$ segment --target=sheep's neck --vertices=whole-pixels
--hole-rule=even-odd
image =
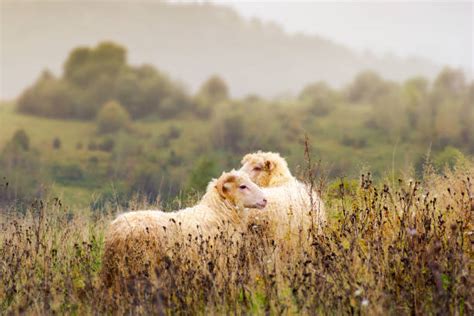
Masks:
[[[215,211],[222,218],[223,222],[228,221],[234,224],[240,224],[242,221],[242,217],[238,213],[242,214],[241,210],[230,202],[224,199],[219,195],[217,191],[212,191],[205,194],[201,200],[200,204],[204,205]]]
[[[282,172],[280,170],[280,172],[272,176],[269,181],[267,187],[274,187],[278,186],[285,185],[290,181],[293,179],[292,175],[288,173]]]

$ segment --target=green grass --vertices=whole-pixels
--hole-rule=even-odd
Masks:
[[[30,138],[31,146],[39,150],[41,162],[47,174],[53,165],[77,165],[85,170],[86,178],[80,181],[66,182],[54,181],[54,194],[61,196],[69,203],[82,203],[86,207],[90,201],[86,197],[92,194],[99,194],[111,182],[110,168],[117,170],[127,167],[138,167],[149,168],[154,173],[160,172],[166,169],[167,178],[175,180],[183,187],[187,183],[190,171],[194,168],[199,156],[208,156],[211,150],[222,169],[237,168],[241,157],[245,152],[232,156],[231,162],[225,152],[212,147],[210,138],[211,132],[211,122],[190,117],[167,120],[149,119],[133,122],[131,132],[102,136],[97,134],[95,122],[51,119],[21,114],[16,112],[13,103],[0,105],[0,149],[6,144],[17,130],[24,129]],[[366,126],[366,120],[372,110],[368,105],[351,106],[347,105],[337,105],[328,115],[321,117],[311,117],[304,132],[309,135],[314,154],[332,173],[333,178],[345,177],[357,178],[359,170],[371,170],[375,177],[392,176],[392,170],[409,170],[413,163],[427,151],[429,144],[422,144],[412,141],[393,139],[387,135]],[[283,144],[286,149],[284,153],[292,170],[302,163],[303,151],[301,143],[297,141],[289,141]],[[93,151],[87,149],[89,143],[94,142],[98,144],[109,136],[117,143],[113,154],[97,150]],[[172,128],[180,130],[179,137],[171,139],[165,144],[160,144]],[[171,152],[183,160],[177,165],[169,166]],[[53,140],[56,136],[61,142],[61,149],[53,149]],[[141,153],[129,156],[134,147]],[[344,144],[344,137],[355,143]],[[123,181],[130,181],[131,174]],[[91,164],[91,160],[96,160],[97,164]],[[82,144],[82,149],[78,149],[78,144]],[[361,146],[356,143],[363,142]]]
[[[89,204],[91,194],[98,194],[104,186],[109,184],[105,171],[111,160],[111,154],[97,150],[91,151],[87,148],[90,142],[100,143],[106,136],[97,135],[95,122],[52,119],[26,115],[17,113],[14,108],[14,103],[0,105],[0,148],[3,148],[17,130],[23,129],[29,135],[31,147],[38,148],[43,168],[57,164],[76,164],[95,176],[76,183],[63,183],[53,182],[52,194],[62,198],[69,204],[77,204],[85,207]],[[130,135],[125,134],[113,135],[113,139],[119,144],[123,142],[125,147],[136,146],[141,146],[144,158],[152,158],[159,163],[167,160],[172,149],[178,156],[191,157],[193,151],[197,150],[199,134],[195,132],[201,130],[208,124],[197,120],[168,120],[166,121],[149,121],[137,122],[133,123],[133,129]],[[162,150],[156,150],[159,138],[166,134],[172,126],[181,129],[181,136],[170,141],[169,147]],[[56,137],[60,139],[62,146],[58,149],[53,148],[53,141]],[[179,170],[175,170],[175,174],[183,177],[188,169],[184,168]],[[90,160],[95,159],[99,162],[91,167]],[[99,175],[101,180],[97,183],[92,179]],[[82,145],[82,149],[78,149],[78,144]]]

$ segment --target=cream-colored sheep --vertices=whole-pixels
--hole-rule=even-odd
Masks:
[[[210,181],[206,192],[198,204],[192,207],[173,212],[165,212],[154,210],[128,212],[117,217],[111,224],[106,234],[102,276],[105,284],[109,287],[118,276],[128,277],[146,274],[152,266],[158,262],[170,243],[195,237],[204,238],[217,235],[220,229],[228,229],[242,230],[246,228],[246,208],[259,209],[264,208],[267,202],[261,189],[251,181],[247,174],[237,171],[222,174],[217,180]]]
[[[249,213],[249,223],[253,223],[260,224],[269,229],[271,237],[288,238],[299,235],[300,230],[305,231],[312,228],[319,232],[326,219],[324,205],[321,199],[315,190],[311,190],[309,186],[297,180],[291,173],[288,167],[286,160],[277,153],[259,151],[251,154],[247,154],[241,161],[242,166],[240,170],[248,174],[256,184],[261,186],[269,202],[264,212],[258,212],[251,210]]]

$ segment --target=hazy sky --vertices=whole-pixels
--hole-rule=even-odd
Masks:
[[[441,64],[448,64],[454,66],[461,66],[467,69],[473,69],[473,51],[474,36],[473,27],[474,7],[473,2],[447,1],[409,1],[399,2],[380,1],[376,2],[348,1],[343,2],[329,1],[308,2],[272,1],[212,1],[218,3],[232,6],[242,15],[248,18],[257,17],[266,21],[274,21],[280,24],[289,32],[302,32],[312,34],[318,34],[362,52],[366,50],[379,54],[392,52],[400,56],[408,56],[415,55],[425,57]]]

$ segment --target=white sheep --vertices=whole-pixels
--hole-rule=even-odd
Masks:
[[[241,162],[242,166],[240,170],[248,174],[253,181],[262,188],[269,202],[267,208],[262,212],[257,212],[254,210],[250,210],[248,219],[249,223],[255,223],[267,228],[272,237],[287,238],[291,238],[298,235],[300,231],[306,232],[310,228],[319,233],[323,224],[327,221],[323,202],[315,190],[311,190],[309,186],[297,180],[291,173],[288,167],[286,160],[277,153],[257,151],[259,152],[245,155]]]
[[[247,174],[234,170],[228,173],[224,173],[216,180],[210,181],[205,194],[197,205],[182,210],[171,212],[164,212],[155,210],[139,211],[125,213],[117,217],[110,225],[106,233],[102,275],[105,285],[110,286],[119,275],[125,277],[143,274],[160,259],[170,241],[197,237],[204,238],[217,235],[220,229],[228,229],[233,228],[237,230],[246,228],[246,208],[260,209],[264,208],[267,202],[261,189],[249,179]]]

